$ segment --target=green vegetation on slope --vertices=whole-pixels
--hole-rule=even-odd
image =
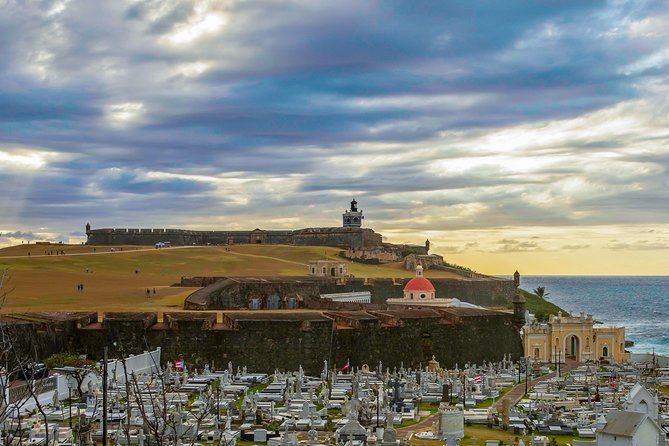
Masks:
[[[529,312],[534,314],[539,321],[546,321],[551,314],[556,315],[561,311],[564,316],[569,316],[569,313],[552,303],[536,295],[519,288],[519,292],[526,298],[526,308]]]

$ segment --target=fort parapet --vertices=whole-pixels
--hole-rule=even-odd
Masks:
[[[318,308],[314,301],[324,301],[318,296],[326,294],[370,291],[372,304],[384,305],[387,299],[402,297],[404,285],[411,279],[375,278],[332,278],[305,276],[298,277],[183,277],[179,285],[191,287],[196,286],[203,287],[186,298],[183,308],[190,310],[282,309],[305,307]],[[460,278],[430,278],[431,283],[435,286],[437,296],[445,298],[456,298],[461,301],[483,306],[509,306],[517,290],[513,281],[465,272],[468,276]]]
[[[458,363],[481,363],[485,360],[501,360],[506,352],[516,359],[523,354],[521,340],[510,313],[478,309],[442,308],[438,309],[343,311],[235,311],[147,313],[41,313],[1,315],[0,321],[16,340],[17,348],[35,351],[41,360],[56,352],[87,353],[99,359],[105,346],[109,348],[112,356],[135,354],[161,346],[163,361],[172,361],[183,356],[189,368],[201,368],[212,363],[221,367],[229,362],[263,372],[271,372],[278,368],[290,370],[301,364],[308,373],[316,374],[322,369],[323,361],[328,360],[330,364],[342,364],[348,359],[356,365],[381,361],[389,367],[410,366],[415,367],[426,364],[434,355],[441,364],[451,367]]]
[[[87,244],[94,245],[154,245],[161,242],[168,242],[173,245],[219,245],[242,244],[278,244],[304,246],[328,246],[359,249],[380,246],[382,242],[382,236],[369,228],[351,227],[335,227],[309,228],[294,230],[268,230],[256,229],[249,231],[206,231],[175,229],[104,228],[98,229],[93,229],[86,225]]]

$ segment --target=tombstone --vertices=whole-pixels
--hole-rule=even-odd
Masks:
[[[395,379],[392,385],[393,385],[393,396],[391,402],[391,404],[397,406],[402,403],[403,400],[400,393],[400,383],[399,381],[396,377]]]
[[[502,425],[503,429],[506,429],[509,425],[509,400],[507,399],[503,399],[502,402]]]
[[[267,430],[265,429],[255,429],[253,435],[253,441],[256,442],[267,442]]]
[[[443,384],[442,385],[442,395],[441,402],[449,403],[450,405],[449,390],[449,384],[445,383]]]
[[[52,405],[54,409],[54,410],[61,409],[61,408],[58,389],[56,388],[54,391],[52,401]]]

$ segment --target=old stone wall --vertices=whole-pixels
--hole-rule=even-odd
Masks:
[[[376,312],[283,312],[262,314],[246,312],[166,313],[158,323],[158,315],[150,313],[130,314],[106,314],[102,323],[81,324],[72,319],[68,322],[55,321],[44,315],[29,315],[32,322],[14,320],[25,339],[33,341],[40,360],[56,352],[86,353],[100,359],[104,347],[108,346],[111,357],[138,353],[161,346],[163,361],[173,361],[182,356],[189,368],[201,368],[208,363],[222,368],[229,361],[256,371],[271,372],[278,368],[294,370],[301,364],[308,373],[319,373],[326,359],[332,365],[342,365],[348,357],[353,365],[375,364],[380,360],[388,367],[425,365],[433,354],[442,365],[453,367],[457,363],[473,362],[480,363],[484,360],[499,360],[507,352],[517,359],[522,353],[520,336],[511,323],[511,315],[484,311],[474,314],[448,314],[435,310],[385,310]],[[30,351],[33,346],[25,344],[19,348]],[[88,321],[95,320],[93,312]]]
[[[87,230],[87,244],[92,245],[153,245],[159,242],[169,242],[173,245],[189,245],[261,244],[278,244],[312,246],[354,247],[358,248],[381,245],[381,235],[368,228],[331,227],[333,228],[309,228],[290,231],[261,230],[245,231],[198,231],[175,229],[108,228]]]
[[[419,263],[425,270],[432,269],[436,269],[439,267],[443,266],[443,257],[439,255],[434,254],[426,255],[420,255],[412,254],[405,257],[404,260],[404,268],[407,270],[415,270]]]
[[[362,249],[349,249],[340,253],[344,258],[365,263],[381,263],[379,264],[398,262],[402,260],[401,251],[399,248],[385,246]]]
[[[251,299],[259,299],[259,309],[271,309],[268,299],[272,296],[277,296],[280,300],[278,309],[287,308],[286,298],[295,297],[301,303],[306,297],[319,297],[319,287],[316,281],[282,279],[282,280],[242,278],[228,278],[212,284],[190,295],[184,303],[184,308],[188,310],[200,310],[223,309],[228,310],[249,309]]]
[[[297,278],[208,278],[204,277],[182,278],[182,286],[206,286],[192,294],[185,300],[184,308],[190,310],[228,310],[249,308],[248,301],[252,298],[260,298],[264,304],[260,308],[267,308],[266,302],[268,297],[275,294],[283,299],[289,296],[299,296],[300,307],[304,307],[303,301],[307,297],[317,297],[322,294],[329,294],[367,291],[371,293],[371,303],[383,305],[388,298],[402,298],[404,285],[411,279],[372,278],[368,279],[358,278],[335,279],[306,277]],[[494,306],[509,307],[516,290],[513,281],[484,277],[458,279],[436,278],[430,279],[436,290],[436,297],[441,298],[453,298],[483,306]]]

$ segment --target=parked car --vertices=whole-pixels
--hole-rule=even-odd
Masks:
[[[48,367],[43,363],[36,363],[29,365],[25,366],[21,371],[21,377],[26,380],[33,379],[39,379],[47,377],[49,372]]]

